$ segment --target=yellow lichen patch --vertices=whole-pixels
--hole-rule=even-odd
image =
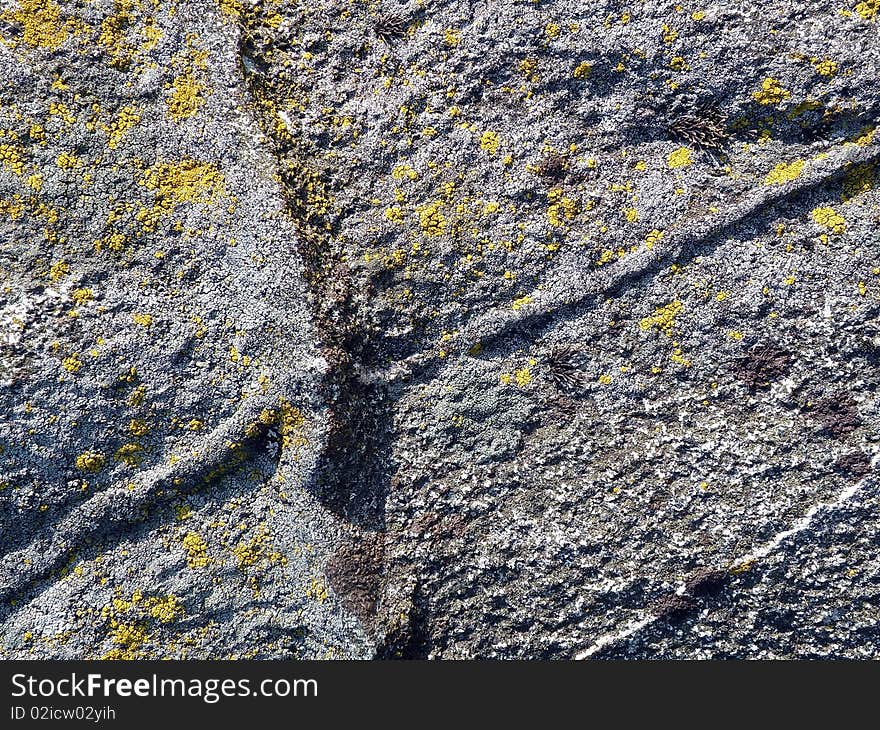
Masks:
[[[19,9],[15,11],[6,11],[0,14],[0,19],[13,22],[22,28],[22,42],[30,46],[50,50],[56,50],[67,40],[69,33],[69,22],[62,20],[60,7],[52,0],[19,0]]]
[[[132,392],[128,400],[128,405],[135,407],[142,405],[144,402],[146,394],[146,389],[144,385],[138,385]]]
[[[517,70],[531,81],[538,81],[539,77],[537,73],[538,63],[537,58],[529,57],[522,60],[517,66]]]
[[[629,207],[623,209],[623,213],[625,218],[627,222],[634,223],[639,221],[639,214],[636,208]]]
[[[116,149],[125,134],[139,122],[141,117],[135,108],[129,106],[121,109],[116,119],[110,125],[105,127],[104,130],[108,135],[108,147],[111,149]]]
[[[817,73],[825,77],[832,77],[838,73],[838,64],[831,59],[827,58],[822,60],[817,59],[813,61],[813,65]]]
[[[288,560],[280,552],[270,549],[270,542],[268,532],[261,527],[249,541],[241,541],[234,547],[232,551],[237,560],[238,567],[242,570],[255,565],[264,559],[273,564],[287,565]]]
[[[647,234],[646,233],[645,244],[646,248],[650,250],[664,237],[664,232],[658,229],[654,229]]]
[[[215,0],[218,6],[223,14],[236,18],[240,17],[242,12],[243,8],[239,0]]]
[[[563,195],[561,188],[554,188],[548,192],[548,197],[549,205],[546,213],[548,220],[552,226],[557,227],[562,226],[565,222],[573,219],[577,213],[578,206],[576,201]]]
[[[122,445],[115,453],[115,458],[129,466],[135,466],[139,464],[142,458],[141,456],[142,448],[139,444],[133,442]]]
[[[207,552],[207,544],[203,538],[198,534],[193,532],[189,532],[182,538],[182,543],[187,559],[187,563],[190,568],[205,568],[209,563],[209,558]]]
[[[104,455],[98,452],[86,451],[76,457],[75,463],[77,468],[82,471],[92,473],[96,473],[102,469],[107,461]]]
[[[420,220],[421,229],[424,234],[430,236],[442,236],[446,229],[446,220],[440,209],[443,205],[442,201],[436,201],[424,206],[420,206],[417,210]]]
[[[612,376],[609,374],[601,374],[598,378],[599,382],[604,385],[610,385],[612,382]]]
[[[867,146],[872,145],[876,129],[873,125],[862,130],[851,138],[849,141],[860,146]]]
[[[874,22],[880,10],[880,0],[863,0],[857,4],[854,9],[863,19]]]
[[[529,295],[524,295],[520,297],[513,300],[512,307],[513,311],[518,311],[529,304],[533,301],[533,297]]]
[[[286,399],[280,398],[278,408],[267,408],[262,411],[258,420],[259,424],[251,424],[246,431],[248,437],[253,437],[259,433],[259,425],[275,427],[281,440],[281,447],[285,448],[289,446],[299,447],[309,443],[303,435],[303,430],[306,424],[306,419],[303,413]]]
[[[113,12],[102,21],[97,43],[109,53],[111,66],[119,70],[128,70],[136,57],[153,49],[161,36],[161,29],[157,26],[155,18],[144,13],[146,3],[141,0],[113,0]],[[134,29],[139,32],[140,38],[136,39],[131,36]],[[154,5],[158,9],[158,1]]]
[[[225,195],[225,178],[214,165],[187,158],[178,162],[165,162],[156,164],[145,171],[140,181],[146,188],[154,192],[156,201],[152,207],[142,207],[135,216],[145,230],[149,232],[155,231],[160,220],[172,213],[176,205],[186,203],[213,204],[218,197]]]
[[[410,166],[406,164],[399,164],[394,167],[391,174],[395,180],[401,180],[408,179],[413,181],[418,179],[419,177],[418,173]]]
[[[129,433],[134,436],[139,437],[145,436],[149,433],[150,429],[149,425],[144,421],[140,419],[131,419],[128,429]]]
[[[50,102],[48,110],[50,115],[59,117],[61,119],[67,124],[73,124],[76,120],[75,116],[70,111],[65,104],[58,102]]]
[[[683,309],[682,301],[675,300],[661,307],[656,308],[653,314],[644,318],[640,322],[640,328],[645,331],[655,328],[668,337],[672,336],[673,330],[676,324],[676,318]]]
[[[444,32],[444,42],[447,47],[455,47],[459,45],[461,41],[461,37],[460,33],[457,29],[447,28]]]
[[[860,194],[870,191],[874,187],[875,177],[875,165],[865,163],[851,166],[847,171],[844,177],[842,199],[843,202],[848,202]]]
[[[105,654],[101,659],[108,660],[132,660],[138,658],[137,649],[150,638],[145,626],[140,623],[123,623],[113,620],[111,624],[111,630],[110,638],[118,646]]]
[[[73,300],[77,305],[81,305],[93,300],[94,296],[92,289],[85,287],[76,289],[71,292],[71,296]]]
[[[846,220],[831,207],[820,207],[812,210],[811,215],[815,222],[836,234],[841,234],[845,232],[846,228]]]
[[[589,62],[583,61],[575,68],[572,75],[576,79],[583,80],[589,77],[590,74],[592,73],[593,67]]]
[[[785,184],[799,177],[805,166],[805,161],[799,159],[787,164],[785,163],[779,163],[766,175],[765,180],[766,185],[776,184],[781,185]]]
[[[153,322],[153,318],[152,315],[145,313],[135,313],[131,316],[135,324],[145,327],[151,326]]]
[[[480,145],[481,149],[491,155],[495,155],[498,151],[500,143],[500,139],[498,133],[491,130],[487,130],[482,133],[480,140]]]
[[[56,165],[62,169],[72,169],[78,166],[80,162],[77,156],[72,153],[68,153],[62,152],[56,158]]]
[[[308,597],[321,603],[324,603],[329,597],[329,593],[326,584],[322,579],[313,577],[309,586],[305,592]]]
[[[22,175],[24,170],[24,161],[21,150],[17,147],[6,143],[0,144],[0,162],[2,162],[4,168],[12,172],[17,175]]]
[[[690,166],[692,163],[691,151],[686,147],[680,147],[667,155],[667,164],[669,168],[677,168]]]
[[[123,233],[119,232],[113,232],[106,235],[102,238],[94,241],[94,246],[95,250],[100,251],[109,250],[117,253],[122,251],[125,247],[127,239]]]
[[[62,366],[67,372],[74,373],[78,372],[82,367],[82,363],[79,357],[79,353],[74,353],[69,356],[64,358],[62,362]]]
[[[766,105],[776,104],[790,97],[790,92],[782,87],[777,79],[769,77],[764,79],[760,90],[753,93],[753,97],[759,104]]]
[[[162,598],[152,597],[146,600],[146,606],[151,616],[161,623],[165,624],[170,623],[183,614],[184,610],[182,605],[177,597],[170,594]]]
[[[403,223],[404,217],[402,210],[399,206],[392,206],[385,209],[384,215],[387,220],[394,223]]]
[[[196,77],[192,69],[187,68],[175,78],[172,84],[172,91],[167,100],[168,115],[175,121],[179,122],[195,115],[204,102],[206,87]]]
[[[154,191],[159,202],[173,204],[189,202],[209,204],[225,193],[225,181],[223,176],[213,164],[201,162],[188,158],[181,161],[160,163],[146,170],[140,183],[150,190]]]
[[[519,387],[524,387],[528,385],[532,382],[532,375],[530,369],[526,367],[526,368],[517,369],[514,374],[516,385]]]
[[[70,272],[70,266],[64,260],[54,263],[50,268],[49,277],[53,282],[58,282],[65,278]]]

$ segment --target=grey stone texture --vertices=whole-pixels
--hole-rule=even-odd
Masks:
[[[0,656],[7,658],[711,658],[878,657],[878,383],[880,376],[880,209],[876,185],[880,3],[755,3],[369,2],[263,0],[3,0],[0,11]]]

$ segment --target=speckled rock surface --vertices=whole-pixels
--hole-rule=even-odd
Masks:
[[[582,8],[559,2],[415,3],[94,0],[82,3],[4,3],[0,153],[2,567],[4,656],[512,657],[876,657],[877,461],[880,360],[880,221],[876,178],[880,4],[860,3],[605,3]]]

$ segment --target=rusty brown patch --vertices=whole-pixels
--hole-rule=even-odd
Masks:
[[[794,360],[790,352],[774,345],[762,344],[751,348],[746,355],[736,362],[735,372],[751,389],[766,388],[774,381],[788,373]]]
[[[835,437],[841,437],[853,432],[863,423],[858,411],[857,404],[851,395],[844,393],[835,393],[815,403],[808,411],[811,417],[819,423],[823,430]]]
[[[340,546],[331,557],[325,568],[326,575],[335,593],[341,597],[343,604],[369,628],[374,628],[378,604],[384,587],[384,534],[366,531],[353,540]]]
[[[685,596],[672,594],[659,599],[652,607],[652,612],[658,619],[666,619],[672,621],[680,621],[689,613],[697,608],[697,603]]]
[[[866,475],[872,471],[871,459],[869,455],[861,450],[846,453],[837,460],[834,465],[834,469],[840,473],[850,477],[858,479]]]
[[[718,592],[727,584],[729,577],[728,570],[720,569],[703,568],[694,572],[685,582],[685,589],[688,594],[695,597],[701,597],[713,595]]]

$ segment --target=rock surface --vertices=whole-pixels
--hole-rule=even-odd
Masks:
[[[582,8],[559,2],[365,2],[264,0],[5,0],[0,9],[0,501],[0,657],[598,658],[880,656],[876,627],[880,345],[880,208],[876,186],[880,3],[854,3],[605,3]]]

